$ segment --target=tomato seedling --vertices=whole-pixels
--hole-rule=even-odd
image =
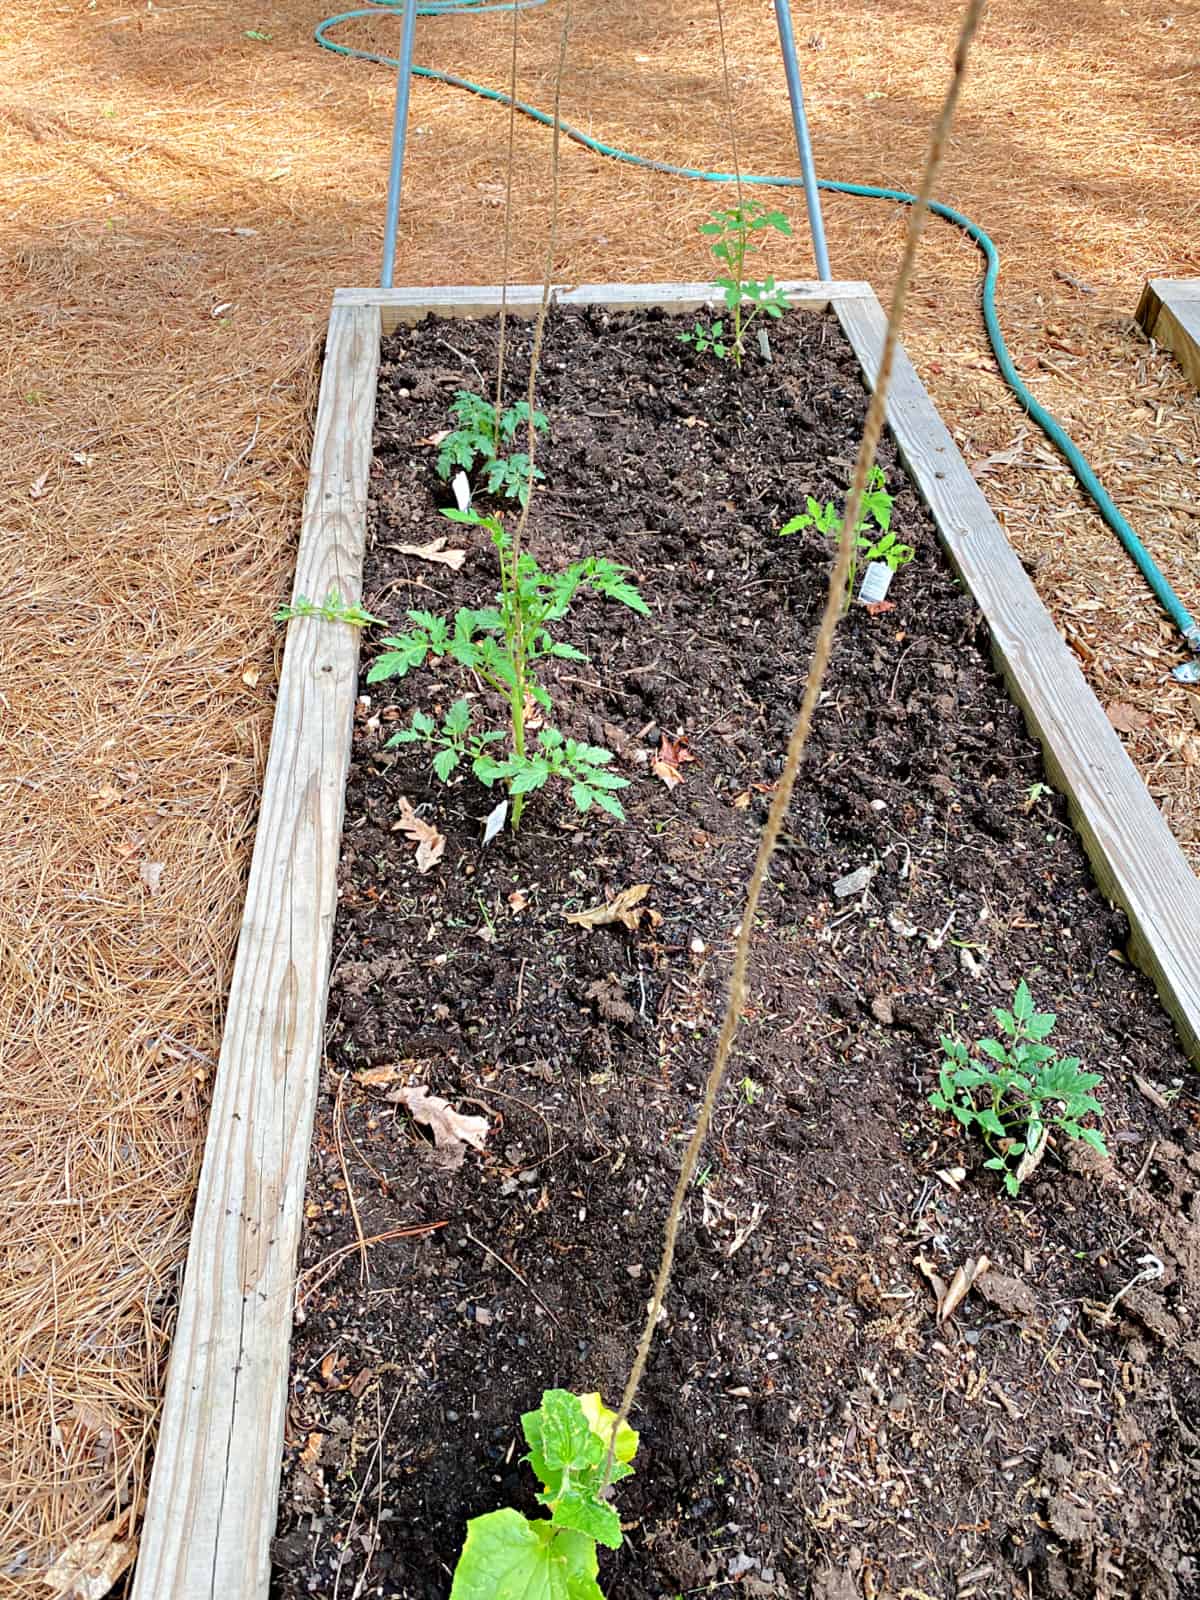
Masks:
[[[537,675],[539,663],[551,657],[584,663],[586,655],[552,635],[549,627],[567,615],[578,592],[585,586],[646,616],[648,607],[622,565],[594,556],[554,574],[544,572],[530,552],[515,553],[511,537],[498,518],[473,511],[445,510],[449,520],[482,527],[489,532],[499,560],[501,587],[494,608],[459,610],[452,621],[425,611],[408,611],[412,631],[382,639],[384,649],[367,672],[368,683],[402,677],[431,658],[448,657],[474,674],[506,703],[509,729],[472,730],[472,703],[462,698],[451,706],[440,727],[425,712],[415,712],[410,726],[394,735],[388,745],[422,742],[434,749],[433,768],[439,779],[447,782],[465,761],[485,787],[503,781],[513,798],[512,827],[518,829],[525,797],[553,779],[567,783],[576,809],[585,813],[594,806],[623,821],[624,811],[614,792],[629,783],[608,770],[613,754],[604,748],[578,742],[547,726],[538,731],[536,752],[531,748],[526,726],[534,706],[552,713],[552,699]]]
[[[1047,1041],[1057,1021],[1054,1013],[1037,1013],[1027,983],[1022,979],[1015,992],[1011,1011],[997,1007],[992,1011],[1004,1039],[984,1038],[975,1043],[975,1056],[965,1042],[943,1035],[941,1041],[944,1054],[937,1089],[928,1096],[934,1109],[951,1114],[966,1130],[980,1133],[991,1155],[983,1165],[1002,1174],[1006,1190],[1015,1197],[1020,1187],[1021,1158],[1038,1150],[1048,1130],[1059,1130],[1069,1138],[1083,1141],[1105,1156],[1107,1147],[1099,1129],[1082,1126],[1082,1119],[1090,1114],[1100,1118],[1103,1109],[1091,1091],[1103,1082],[1101,1075],[1082,1071],[1079,1057],[1061,1056]]]
[[[746,277],[746,259],[760,247],[757,236],[770,229],[791,238],[792,228],[785,214],[752,200],[742,205],[714,212],[710,221],[701,225],[699,232],[713,240],[711,251],[723,273],[713,280],[722,288],[729,317],[728,329],[724,318],[706,326],[697,320],[692,330],[678,334],[679,340],[690,344],[701,354],[711,352],[720,359],[731,359],[740,368],[749,327],[761,313],[778,320],[789,305],[785,292],[778,287],[773,277],[757,280]]]

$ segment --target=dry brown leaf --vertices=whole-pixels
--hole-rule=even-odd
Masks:
[[[42,498],[47,492],[47,485],[49,477],[49,470],[45,470],[30,484],[29,491],[30,497],[36,500]]]
[[[348,1381],[340,1376],[337,1369],[339,1364],[338,1356],[336,1350],[330,1350],[320,1364],[320,1374],[323,1386],[330,1392],[336,1392],[348,1388]]]
[[[565,920],[590,930],[600,926],[620,923],[632,931],[637,929],[642,918],[646,917],[652,927],[661,924],[661,914],[640,904],[649,892],[649,884],[640,884],[621,891],[612,901],[578,913],[568,914]]]
[[[365,1088],[383,1088],[394,1082],[399,1073],[399,1069],[392,1064],[380,1067],[360,1070],[354,1074],[355,1081]]]
[[[418,446],[427,446],[436,447],[441,445],[450,435],[451,430],[444,429],[416,441]]]
[[[319,1459],[325,1436],[319,1432],[314,1431],[309,1434],[299,1457],[299,1465],[306,1470],[312,1470],[316,1465]]]
[[[1020,435],[1010,447],[991,453],[970,465],[971,475],[978,480],[988,473],[993,467],[1015,465],[1022,460],[1024,453],[1024,435]]]
[[[695,760],[689,749],[686,735],[677,735],[673,740],[663,733],[657,755],[651,764],[651,772],[671,790],[683,782],[682,765]]]
[[[419,818],[408,799],[401,794],[397,802],[400,818],[392,827],[391,831],[402,831],[417,844],[416,862],[419,873],[428,873],[444,855],[446,840],[435,826]]]
[[[733,808],[743,810],[749,807],[751,800],[750,790],[746,790],[734,797],[732,804]]]
[[[602,1019],[620,1023],[628,1027],[635,1026],[637,1013],[625,997],[624,990],[614,975],[608,977],[594,981],[585,992],[585,998],[595,1003],[598,1012]]]
[[[932,1262],[922,1253],[917,1256],[916,1266],[930,1283],[935,1296],[939,1318],[941,1309],[946,1297],[948,1287],[945,1281],[937,1272]]]
[[[447,1152],[446,1170],[454,1170],[461,1165],[468,1145],[482,1153],[489,1128],[487,1118],[460,1114],[444,1099],[429,1094],[424,1087],[416,1086],[397,1090],[387,1096],[388,1100],[403,1105],[414,1119],[429,1126],[433,1134],[435,1146]]]
[[[106,784],[98,790],[95,797],[98,809],[105,809],[117,803],[123,798],[122,791],[115,786]]]
[[[446,536],[439,536],[423,545],[399,545],[392,547],[400,553],[433,563],[443,564],[455,571],[460,570],[466,559],[466,551],[459,549],[445,549],[447,541]]]
[[[895,603],[887,600],[882,600],[867,603],[863,606],[866,612],[873,617],[885,614],[896,610]]]
[[[512,892],[507,898],[507,902],[514,913],[518,913],[524,910],[529,903],[527,895],[519,889]]]
[[[1122,732],[1131,733],[1140,731],[1148,727],[1152,720],[1150,715],[1125,702],[1115,701],[1106,706],[1106,712],[1113,727]]]
[[[261,670],[256,667],[249,667],[241,675],[241,680],[247,687],[252,688],[256,687],[261,677]]]
[[[938,1310],[938,1322],[944,1322],[951,1317],[973,1285],[990,1267],[990,1261],[984,1254],[977,1258],[968,1258],[964,1265],[957,1269],[951,1281],[944,1300]]]
[[[931,1283],[937,1302],[936,1320],[940,1325],[951,1317],[973,1285],[991,1267],[987,1255],[969,1259],[956,1270],[948,1286],[922,1253],[917,1259],[917,1267]]]
[[[69,1544],[43,1576],[43,1584],[63,1600],[103,1600],[133,1561],[137,1548],[137,1541],[130,1533],[136,1507],[129,1507],[118,1517]]]

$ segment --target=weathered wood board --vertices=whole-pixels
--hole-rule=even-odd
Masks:
[[[1175,280],[1159,278],[1147,281],[1137,311],[1137,319],[1147,334],[1174,353],[1185,373],[1196,387],[1200,390],[1200,279]]]
[[[341,828],[356,688],[358,633],[345,625],[306,618],[289,625],[246,903],[230,996],[133,1594],[135,1600],[231,1600],[266,1595],[281,1464],[295,1267],[323,1036]],[[378,360],[379,314],[374,308],[336,307],[331,315],[294,591],[321,600],[335,587],[347,598],[359,597]]]
[[[934,515],[948,555],[990,626],[993,649],[1013,697],[1042,746],[1051,784],[1066,796],[1100,888],[1129,916],[1132,933],[1131,956],[1152,978],[1190,1059],[1200,1061],[1200,884],[999,525],[904,351],[897,352],[886,413],[905,464]],[[835,310],[870,381],[877,370],[887,324],[883,309],[875,299],[835,303]]]

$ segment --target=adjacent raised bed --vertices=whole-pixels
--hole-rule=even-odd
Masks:
[[[1200,279],[1149,279],[1137,308],[1137,319],[1147,334],[1175,354],[1185,374],[1200,389]]]
[[[1140,1288],[1140,1340],[1191,1338],[1185,1109],[1153,1096],[1182,1068],[1144,983],[1108,953],[1123,935],[1088,885],[1055,804],[1028,797],[1037,762],[980,663],[972,605],[939,570],[928,534],[905,579],[931,610],[849,621],[851,679],[835,677],[827,716],[864,743],[842,750],[828,727],[821,735],[782,860],[767,939],[766,987],[746,1038],[752,1091],[734,1086],[675,1316],[646,1393],[646,1464],[624,1511],[642,1523],[609,1579],[613,1593],[641,1599],[730,1574],[719,1545],[762,1593],[795,1593],[819,1563],[814,1531],[843,1566],[879,1546],[903,1587],[953,1593],[954,1576],[990,1545],[968,1495],[951,1521],[930,1527],[924,1556],[904,1557],[878,1505],[856,1491],[866,1467],[853,1451],[906,1428],[891,1522],[928,1519],[912,1475],[979,1476],[992,1463],[958,1445],[919,1454],[914,1407],[932,1403],[899,1370],[927,1362],[935,1334],[911,1285],[913,1183],[956,1154],[922,1107],[951,984],[984,1028],[986,1004],[1033,964],[1064,1014],[1065,1042],[1115,1056],[1106,1095],[1117,1143],[1117,1173],[1101,1179],[1074,1160],[1031,1208],[1007,1209],[973,1173],[968,1196],[920,1210],[961,1253],[986,1245],[1022,1271],[1025,1249],[1054,1249],[1053,1273],[996,1307],[980,1331],[993,1366],[1028,1380],[1028,1346],[1047,1352],[1089,1325],[1079,1303],[1116,1293],[1136,1238],[1169,1260],[1161,1290]],[[646,715],[613,724],[632,744],[646,720],[691,731],[699,758],[674,800],[641,778],[640,823],[573,843],[550,820],[475,862],[478,806],[461,791],[437,796],[452,843],[440,884],[414,880],[413,894],[459,894],[469,865],[489,916],[452,936],[469,952],[476,1000],[454,986],[429,1000],[431,1016],[418,1030],[411,1018],[388,1032],[378,990],[391,984],[414,996],[412,930],[431,905],[404,911],[409,936],[374,958],[364,946],[342,989],[339,1074],[358,1060],[420,1061],[438,1093],[470,1098],[471,1083],[498,1124],[486,1173],[428,1177],[392,1114],[373,1114],[359,1090],[341,1128],[367,1231],[447,1220],[427,1241],[372,1260],[384,1302],[384,1349],[358,1302],[356,1257],[313,1293],[290,1431],[294,1459],[313,1433],[332,1440],[329,1485],[374,1445],[353,1442],[366,1398],[400,1425],[378,1457],[388,1463],[387,1494],[361,1502],[386,1533],[364,1593],[441,1597],[464,1514],[520,1494],[507,1447],[518,1412],[542,1380],[603,1387],[611,1394],[651,1266],[679,1134],[691,1119],[763,783],[801,676],[814,599],[800,551],[771,541],[769,526],[784,488],[764,483],[790,431],[765,416],[758,501],[732,479],[725,525],[701,561],[687,523],[685,484],[676,532],[659,508],[639,533],[636,499],[643,481],[605,455],[604,417],[578,438],[569,406],[554,433],[618,489],[605,527],[547,495],[536,528],[567,556],[582,551],[646,559],[670,594],[671,633],[640,635],[675,663],[666,683],[629,673]],[[266,1592],[286,1398],[291,1289],[319,1064],[356,650],[349,630],[319,622],[293,624],[135,1592],[152,1597]],[[1188,1051],[1197,1052],[1200,993],[1193,878],[906,360],[900,362],[889,418],[904,458],[990,635],[1106,891],[1126,908],[1135,957],[1153,977]],[[495,290],[340,293],[334,307],[296,591],[358,595],[381,322],[385,332],[427,313],[477,317],[496,307]],[[974,982],[956,946],[891,931],[893,971],[882,966],[877,934],[831,905],[830,882],[846,865],[881,860],[905,927],[932,910],[892,883],[906,829],[926,849],[934,810],[963,853],[948,882],[1011,921]],[[1093,1493],[1093,1522],[1066,1532],[1095,1441],[1071,1437],[1060,1457],[1025,1454],[999,1471],[1037,1475],[1002,1555],[1013,1575],[1056,1560],[1035,1519],[1046,1521],[1073,1561],[1105,1562],[1134,1544],[1147,1581],[1176,1581],[1167,1569],[1181,1495],[1166,1490],[1125,1517]],[[621,887],[661,821],[652,880],[664,921],[642,959],[637,938],[572,932],[565,994],[554,994],[518,951],[560,922],[572,882],[583,905]],[[1067,1390],[1043,1383],[1032,1415],[1010,1393],[983,1399],[985,1362],[968,1343],[945,1358],[953,1424],[968,1433],[970,1406],[987,1406],[992,1441],[1038,1432],[1039,1404],[1066,1415]],[[331,1592],[331,1567],[352,1529],[299,1523],[325,1508],[298,1506],[282,1531],[280,1593]],[[313,1168],[307,1267],[354,1239],[336,1190],[335,1128],[324,1121]],[[884,317],[866,285],[793,286],[808,310],[832,306],[869,377],[877,359]],[[706,286],[578,290],[558,294],[559,306],[692,309]],[[644,665],[637,626],[591,618],[586,642],[602,661],[597,680]],[[1110,1328],[1086,1342],[1090,1388],[1107,1427],[1116,1406],[1107,1385],[1128,1353]],[[708,417],[664,389],[643,407],[644,425],[699,436]],[[353,821],[374,834],[397,781],[352,779]],[[828,377],[822,405],[850,451],[863,399]],[[547,1040],[572,1000],[585,1043],[566,1046],[571,1071],[555,1087]],[[799,450],[790,489],[836,494],[843,471]],[[1125,1446],[1164,1474],[1173,1460],[1170,1433],[1150,1436],[1139,1408]],[[527,1076],[483,1081],[489,1007],[508,1008],[500,1063]],[[377,516],[432,522],[425,464],[425,507],[377,485]],[[1146,1371],[1174,1405],[1195,1377],[1184,1354]],[[400,1346],[453,1279],[453,1313],[427,1328],[424,1352]],[[361,942],[355,834],[347,835],[347,936]],[[430,1353],[443,1349],[457,1386],[431,1415]],[[969,745],[940,744],[928,731],[978,707]],[[761,683],[734,671],[747,628],[763,640]],[[901,724],[915,718],[922,760],[888,767]],[[754,454],[726,417],[723,470]],[[521,1282],[484,1251],[506,1254],[522,1229]],[[792,674],[778,660],[775,620],[794,631]],[[461,329],[437,360],[463,379]],[[1035,886],[1007,858],[1042,850]],[[572,711],[613,721],[592,688]],[[695,652],[680,585],[692,589],[700,639]],[[363,1010],[375,1015],[376,1042],[353,1044]],[[483,558],[471,564],[475,598],[494,584]],[[424,685],[397,685],[396,704],[423,704]],[[692,726],[705,701],[729,699],[718,719]],[[413,600],[381,569],[398,616]],[[709,586],[720,570],[731,591],[714,613]],[[1157,1553],[1142,1527],[1149,1517],[1167,1529]],[[621,412],[626,396],[596,397],[595,410]],[[342,1347],[354,1325],[370,1360]],[[721,1468],[721,1494],[693,1491]],[[902,502],[912,530],[922,525],[914,496]],[[811,323],[813,341],[835,332],[829,317]],[[368,772],[373,730],[359,727]],[[352,1592],[358,1568],[347,1567],[341,1588]]]

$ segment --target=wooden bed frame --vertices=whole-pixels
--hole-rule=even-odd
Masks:
[[[1200,279],[1176,280],[1159,278],[1147,281],[1136,312],[1137,319],[1148,336],[1174,353],[1185,373],[1196,387],[1200,390]]]
[[[289,625],[262,802],[134,1586],[134,1600],[265,1600],[281,1468],[296,1263],[324,1028],[341,827],[356,693],[357,631],[344,625],[304,618]],[[1043,751],[1050,782],[1066,796],[1100,887],[1130,918],[1133,958],[1152,978],[1189,1057],[1200,1061],[1200,885],[1001,529],[907,357],[899,352],[886,411],[904,462],[933,513],[948,555],[989,624],[996,660]],[[333,299],[294,589],[319,602],[335,587],[347,600],[360,598],[380,335],[425,316],[482,317],[498,312],[499,288],[339,290]],[[885,336],[886,315],[867,283],[784,284],[799,311],[834,310],[871,384]],[[719,297],[709,284],[559,288],[557,304],[693,312]],[[511,311],[531,316],[541,289],[521,286],[508,292]]]

